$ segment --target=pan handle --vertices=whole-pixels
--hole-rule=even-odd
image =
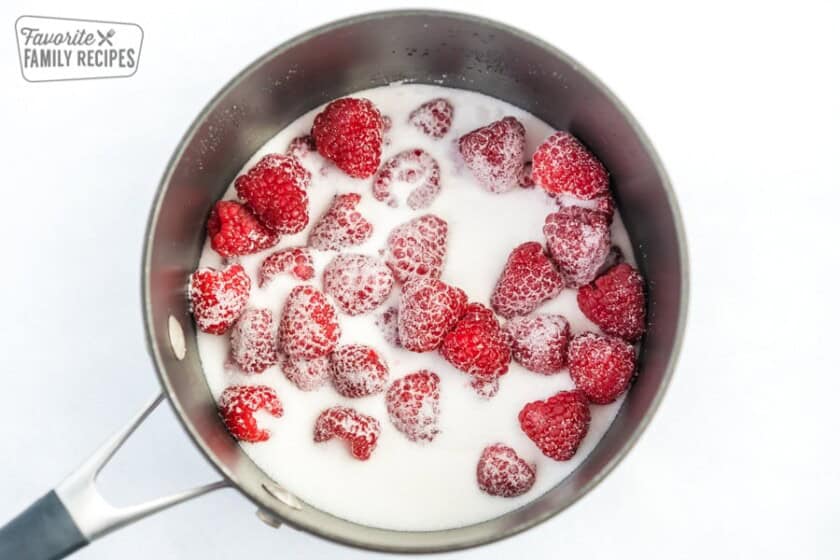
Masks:
[[[22,513],[0,529],[0,558],[20,560],[55,560],[65,557],[110,532],[162,510],[209,492],[229,486],[228,482],[224,480],[133,506],[115,507],[102,496],[96,485],[96,478],[115,453],[164,398],[160,393],[121,430],[112,436],[75,471],[53,490],[34,503]]]

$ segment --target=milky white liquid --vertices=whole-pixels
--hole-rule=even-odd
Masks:
[[[357,399],[342,398],[329,383],[314,392],[299,391],[275,365],[259,375],[245,375],[227,363],[229,338],[198,332],[198,346],[208,385],[216,398],[231,384],[265,384],[277,390],[285,412],[279,419],[258,411],[257,420],[272,432],[269,442],[239,444],[255,463],[280,485],[313,507],[361,524],[397,530],[431,530],[458,527],[490,519],[520,507],[556,486],[582,462],[607,430],[624,399],[607,406],[593,405],[590,429],[573,460],[560,462],[545,457],[520,429],[517,415],[525,404],[574,387],[567,371],[549,377],[528,371],[515,362],[500,380],[499,394],[488,400],[479,398],[469,384],[469,376],[453,367],[435,352],[414,353],[388,345],[374,321],[380,312],[396,302],[399,289],[396,285],[388,302],[367,315],[351,317],[339,312],[342,334],[339,344],[362,343],[375,347],[389,366],[392,380],[423,368],[440,375],[440,434],[429,444],[412,443],[389,422],[383,393]],[[526,157],[554,130],[533,116],[505,102],[472,92],[425,85],[396,84],[353,94],[370,99],[393,122],[383,149],[383,161],[407,148],[422,148],[436,158],[441,168],[441,191],[430,207],[412,212],[404,202],[407,186],[393,183],[393,192],[404,195],[398,209],[373,199],[370,179],[352,179],[314,152],[301,160],[313,176],[308,190],[310,223],[302,233],[283,237],[278,245],[262,253],[238,258],[252,280],[250,306],[268,308],[278,317],[289,291],[300,282],[284,273],[263,289],[256,286],[257,270],[264,257],[282,247],[305,245],[311,227],[327,208],[336,193],[357,192],[363,196],[358,210],[374,224],[373,236],[363,245],[344,250],[377,256],[392,228],[424,213],[433,213],[449,223],[448,246],[442,280],[465,290],[469,299],[486,305],[512,248],[526,241],[544,242],[542,228],[545,216],[558,207],[539,187],[493,195],[478,185],[460,161],[456,141],[463,134],[510,114],[522,122],[527,132]],[[493,497],[481,492],[476,482],[476,464],[485,445],[503,441],[536,467],[536,482],[529,492],[516,498]],[[379,419],[382,429],[378,445],[368,461],[353,460],[343,440],[314,444],[313,427],[319,412],[334,405],[346,405]],[[406,122],[410,111],[424,102],[445,96],[455,107],[451,130],[439,141],[423,134]],[[243,168],[243,173],[267,153],[284,153],[292,138],[308,133],[321,106],[296,120],[262,147]],[[560,313],[568,319],[573,333],[597,329],[578,309],[575,289],[565,289],[558,297],[542,305],[537,312]],[[633,250],[618,213],[611,229],[612,239],[632,264]],[[322,289],[322,272],[336,252],[314,252],[316,272],[313,284]],[[224,261],[206,242],[199,265],[219,268]],[[236,198],[232,184],[224,198]]]

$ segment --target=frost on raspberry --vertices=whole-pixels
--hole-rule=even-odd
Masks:
[[[543,231],[551,255],[563,274],[567,286],[575,288],[591,282],[607,257],[611,247],[609,224],[604,214],[597,211],[575,206],[562,209],[547,216],[544,224]]]
[[[491,306],[502,316],[508,318],[519,315],[526,315],[535,309],[542,303],[557,296],[564,287],[563,277],[555,268],[539,242],[527,242],[515,247],[509,256],[491,297]]]
[[[441,138],[446,135],[451,126],[454,113],[453,105],[446,98],[436,98],[424,103],[409,114],[409,122],[423,133],[436,139]]]
[[[331,296],[342,311],[352,316],[363,314],[371,311],[379,306],[388,298],[394,283],[393,272],[381,259],[371,256],[359,254],[343,253],[336,256],[327,266],[324,271],[324,291]]]
[[[628,389],[636,368],[636,353],[632,345],[618,337],[600,335],[589,331],[575,336],[569,346],[569,370],[576,387],[594,404],[608,404],[614,401]]]
[[[371,347],[359,344],[351,344],[338,347],[332,354],[332,382],[337,392],[343,396],[350,398],[358,398],[378,393],[383,391],[388,380],[389,372],[387,365],[375,349]]]
[[[425,208],[431,204],[440,191],[440,169],[436,160],[424,150],[415,148],[403,151],[392,157],[384,163],[375,176],[373,183],[373,193],[376,200],[385,202],[392,207],[399,207],[399,198],[393,191],[393,187],[402,183],[414,187],[407,199],[408,207],[414,210]]]
[[[285,376],[299,389],[303,391],[313,391],[318,389],[324,385],[329,381],[331,369],[331,363],[329,355],[325,355],[311,360],[288,358],[284,360],[281,368]]]
[[[548,137],[539,147],[533,156],[533,165],[532,176],[535,182],[549,193],[566,193],[578,198],[590,200],[608,193],[609,185],[609,175],[602,163],[573,135],[565,131],[559,131]]]
[[[608,222],[612,223],[615,211],[615,203],[611,194],[608,192],[605,194],[588,200],[576,198],[570,195],[561,193],[557,194],[550,194],[554,199],[559,209],[575,206],[581,207],[600,212],[606,216]]]
[[[234,201],[218,201],[211,212],[207,224],[207,232],[213,249],[223,257],[229,257],[253,254],[268,248],[276,244],[280,236],[262,224],[245,205]]]
[[[315,142],[312,136],[307,134],[297,137],[292,140],[287,148],[286,153],[287,155],[295,157],[299,160],[302,159],[310,153],[316,150]]]
[[[208,267],[200,268],[191,274],[188,290],[192,313],[197,327],[203,332],[219,335],[227,332],[243,312],[247,304],[250,290],[250,280],[241,264],[235,263],[218,270]]]
[[[478,463],[476,472],[478,485],[481,490],[489,495],[503,497],[515,497],[523,494],[530,490],[536,479],[536,466],[527,462],[518,455],[514,449],[501,443],[497,443],[484,448]]]
[[[524,317],[517,317],[510,320],[504,325],[504,330],[510,340],[513,359],[529,370],[546,375],[552,375],[558,373],[566,366],[566,352],[571,335],[569,322],[562,315],[550,314],[538,314]]]
[[[518,183],[520,187],[528,189],[533,188],[535,184],[531,175],[532,171],[532,162],[526,162],[523,166],[518,178]]]
[[[390,419],[393,425],[411,441],[432,441],[440,431],[438,424],[440,412],[440,380],[438,375],[428,370],[420,370],[396,380],[390,386],[386,394],[386,404]]]
[[[487,190],[494,193],[506,192],[518,186],[524,163],[525,137],[525,128],[517,119],[509,116],[466,134],[459,139],[459,149],[465,164],[477,181]]]
[[[261,373],[278,362],[278,356],[276,348],[277,324],[270,310],[250,308],[245,310],[236,323],[231,331],[230,341],[231,347],[231,358],[243,372],[251,374]]]
[[[377,316],[376,324],[382,333],[384,339],[391,345],[398,348],[403,347],[399,340],[398,325],[398,308],[393,306],[388,308]]]
[[[343,248],[362,244],[370,237],[373,231],[373,226],[356,208],[362,198],[358,193],[336,194],[330,207],[315,225],[310,233],[308,243],[310,247],[320,250],[338,250]]]
[[[379,421],[373,417],[361,413],[349,407],[337,406],[326,409],[320,414],[316,421],[314,431],[314,441],[318,443],[328,441],[334,437],[344,440],[349,444],[351,455],[357,459],[364,461],[369,459],[377,444],[381,429]]]
[[[295,286],[289,295],[282,312],[278,333],[278,346],[288,356],[292,358],[310,360],[329,354],[337,345],[341,332],[335,310],[322,292],[309,285]]]
[[[226,388],[219,399],[219,411],[227,429],[238,440],[253,443],[267,441],[270,437],[270,431],[260,428],[255,415],[256,411],[264,411],[275,417],[281,417],[283,413],[283,407],[275,391],[268,386],[260,385],[253,386],[237,385]]]
[[[300,280],[309,280],[313,278],[315,272],[311,253],[307,247],[291,247],[274,252],[263,260],[258,273],[258,282],[260,287],[265,286],[282,273],[287,273]]]
[[[413,278],[425,278],[436,279],[440,277],[443,268],[447,244],[448,225],[446,221],[432,214],[427,214],[411,220],[395,228],[388,236],[384,253],[385,260],[399,282],[406,282]]]
[[[403,347],[414,352],[426,352],[438,347],[445,336],[463,314],[467,303],[467,296],[463,291],[435,279],[413,279],[402,286],[398,312],[398,332],[400,341]]]
[[[234,183],[237,194],[243,199],[262,224],[279,234],[294,234],[304,229],[309,221],[307,188],[311,180],[311,175],[295,158],[282,154],[268,154],[246,173],[237,177]]]
[[[640,339],[645,329],[646,307],[643,278],[633,267],[626,263],[620,263],[609,269],[591,283],[581,287],[577,296],[578,304],[584,315],[601,328],[605,333],[623,338],[631,342],[635,342]]]

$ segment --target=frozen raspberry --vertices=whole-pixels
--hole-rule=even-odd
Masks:
[[[379,421],[372,417],[361,413],[351,408],[339,406],[335,406],[322,412],[317,419],[314,430],[314,439],[316,443],[326,441],[334,437],[345,440],[349,443],[352,456],[360,460],[367,460],[375,449],[381,429]]]
[[[473,377],[470,382],[470,386],[480,398],[489,399],[495,396],[499,390],[499,377],[485,378]]]
[[[381,115],[383,133],[385,133],[389,132],[392,126],[392,120],[389,116],[385,115]]]
[[[450,102],[443,98],[437,98],[427,102],[411,112],[409,118],[409,122],[425,134],[438,139],[446,135],[451,126],[454,112],[454,108]]]
[[[505,324],[504,329],[510,340],[513,359],[529,370],[547,375],[555,374],[559,372],[565,367],[567,346],[571,337],[569,322],[562,316],[556,315],[541,314],[524,317],[516,317]]]
[[[389,235],[387,241],[387,247],[384,253],[386,261],[393,271],[396,278],[399,282],[405,282],[412,278],[439,278],[442,271],[446,251],[448,227],[447,222],[434,215],[428,214],[411,220],[395,228]]]
[[[411,441],[432,441],[439,432],[438,423],[440,412],[439,400],[440,396],[440,380],[438,375],[428,370],[421,370],[395,380],[388,389],[385,399],[389,417],[393,425]]]
[[[252,254],[268,248],[276,244],[279,239],[279,235],[262,225],[248,208],[242,204],[234,201],[220,201],[215,204],[207,223],[207,230],[211,243],[211,247],[218,253],[224,257],[228,257]]]
[[[309,222],[308,207],[308,198],[305,191],[311,180],[311,175],[294,157],[278,154],[268,154],[245,174],[238,177],[234,182],[237,193],[265,226],[280,234],[294,234],[304,229]]]
[[[392,191],[393,183],[404,183],[415,187],[407,197],[408,207],[415,210],[427,207],[431,204],[440,191],[440,169],[436,160],[424,150],[414,148],[401,152],[386,161],[375,175],[373,183],[373,193],[376,200],[385,202],[392,207],[399,207],[398,197]]]
[[[478,303],[470,303],[461,318],[445,336],[439,350],[441,355],[455,367],[484,382],[489,381],[507,373],[511,357],[511,351],[505,335],[491,310]]]
[[[589,284],[581,287],[577,296],[578,305],[585,316],[608,334],[621,337],[631,342],[637,341],[642,335],[645,329],[645,320],[646,308],[644,290],[644,282],[641,276],[633,267],[626,263],[622,263],[613,267]]]
[[[513,249],[500,276],[490,300],[493,309],[506,318],[519,315],[526,315],[535,309],[542,303],[557,296],[562,290],[564,286],[563,278],[546,255],[541,244],[537,242],[526,242]]]
[[[547,215],[543,229],[549,251],[555,262],[563,274],[566,286],[575,288],[592,281],[610,251],[610,233],[608,221],[602,213],[579,207],[569,207]]]
[[[271,312],[266,309],[255,309],[251,308],[244,311],[232,329],[230,339],[232,359],[244,373],[261,373],[278,362],[278,356],[276,348],[277,330],[276,322]]]
[[[300,160],[302,159],[310,153],[316,150],[314,138],[310,135],[304,135],[295,138],[291,141],[286,151],[287,155],[292,156]]]
[[[292,247],[279,250],[273,253],[264,259],[259,269],[258,276],[258,282],[260,287],[268,284],[279,275],[283,273],[288,273],[300,280],[309,280],[313,278],[315,272],[311,253],[306,247]]]
[[[454,326],[465,310],[467,299],[466,294],[458,288],[450,286],[436,279],[420,278],[409,281],[403,285],[400,297],[398,313],[398,329],[399,339],[403,347],[413,352],[423,352],[433,350],[439,346],[447,332]]]
[[[330,357],[327,355],[309,360],[286,358],[284,361],[281,368],[285,376],[302,391],[312,391],[318,389],[325,384],[329,380],[331,369]]]
[[[610,404],[626,391],[635,372],[636,360],[635,350],[631,344],[617,337],[605,336],[591,332],[585,332],[574,337],[569,345],[568,355],[570,375],[577,388],[594,404]]]
[[[270,438],[270,432],[259,427],[255,414],[258,410],[262,410],[275,417],[281,417],[283,413],[283,407],[275,391],[267,386],[260,385],[252,386],[237,385],[226,388],[219,399],[219,410],[226,427],[233,437],[238,440],[252,443],[266,441]]]
[[[523,166],[518,178],[518,183],[520,187],[528,189],[533,188],[535,184],[531,175],[532,173],[532,162],[526,162]]]
[[[354,178],[365,178],[371,176],[379,166],[382,148],[383,125],[382,116],[376,107],[368,99],[342,98],[329,103],[322,112],[316,116],[312,130],[318,152],[326,158],[332,161],[344,172]]]
[[[250,290],[250,280],[240,264],[231,264],[218,271],[208,267],[199,268],[191,275],[188,289],[192,312],[197,326],[203,332],[220,335],[228,331],[246,307]]]
[[[289,295],[282,312],[278,335],[280,349],[291,358],[310,360],[329,354],[336,346],[341,333],[335,310],[322,292],[309,285],[301,285],[294,288]]]
[[[338,393],[349,398],[359,398],[384,391],[390,370],[375,349],[368,346],[357,344],[339,346],[332,354],[332,382]]]
[[[402,347],[399,339],[398,326],[398,307],[389,307],[377,317],[376,324],[382,333],[385,340],[394,347]]]
[[[518,456],[515,450],[501,443],[496,443],[485,448],[482,453],[477,466],[477,479],[479,487],[482,491],[490,495],[504,497],[515,497],[526,493],[534,484],[536,477],[536,466],[527,462]]]
[[[566,194],[560,194],[553,195],[558,208],[562,209],[573,206],[579,206],[603,213],[606,217],[608,222],[612,224],[615,210],[615,203],[613,197],[609,193],[589,200],[579,199]]]
[[[342,253],[336,256],[327,266],[324,271],[324,291],[331,296],[342,311],[352,316],[363,314],[373,310],[383,303],[388,298],[394,283],[393,272],[381,259],[372,256],[357,254]]]
[[[515,117],[506,117],[500,120],[466,134],[459,139],[459,150],[467,167],[479,183],[492,193],[499,193],[509,191],[518,185],[524,162],[525,138],[525,128]]]
[[[588,431],[591,415],[586,397],[583,393],[577,390],[562,391],[544,401],[535,401],[526,405],[519,413],[519,421],[521,429],[537,446],[545,456],[558,461],[566,461],[573,457]]]
[[[335,196],[330,207],[314,226],[309,236],[309,246],[319,250],[338,250],[345,247],[361,245],[372,235],[373,225],[355,209],[361,200],[361,196],[356,193],[348,193]]]
[[[577,138],[565,131],[559,131],[548,137],[539,147],[533,156],[533,167],[532,176],[535,182],[550,193],[566,193],[578,198],[590,200],[608,193],[609,185],[609,174],[603,165]]]

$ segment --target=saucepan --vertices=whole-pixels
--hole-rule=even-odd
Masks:
[[[259,518],[273,526],[287,524],[334,541],[379,551],[418,552],[447,551],[485,544],[526,530],[561,512],[598,484],[626,455],[650,421],[665,392],[677,358],[686,319],[688,290],[687,250],[677,203],[664,169],[644,131],[614,95],[588,71],[565,53],[519,30],[478,17],[454,13],[412,10],[368,14],[325,25],[280,45],[243,70],[202,110],[177,148],[165,172],[150,214],[142,263],[142,292],[148,346],[163,392],[65,481],[0,530],[0,559],[37,560],[62,557],[113,530],[169,506],[219,488],[234,487],[257,506]],[[633,242],[636,260],[647,282],[649,310],[647,334],[642,341],[638,377],[609,431],[585,461],[562,482],[521,508],[485,522],[447,530],[404,532],[364,526],[320,511],[275,483],[253,463],[226,431],[204,378],[185,290],[189,274],[196,268],[204,238],[204,225],[211,208],[246,161],[265,142],[301,114],[332,99],[393,81],[427,83],[477,91],[517,105],[557,128],[569,130],[593,150],[610,170],[615,198]],[[96,489],[96,475],[116,450],[160,401],[167,399],[193,442],[222,476],[220,482],[128,508],[113,508]]]

